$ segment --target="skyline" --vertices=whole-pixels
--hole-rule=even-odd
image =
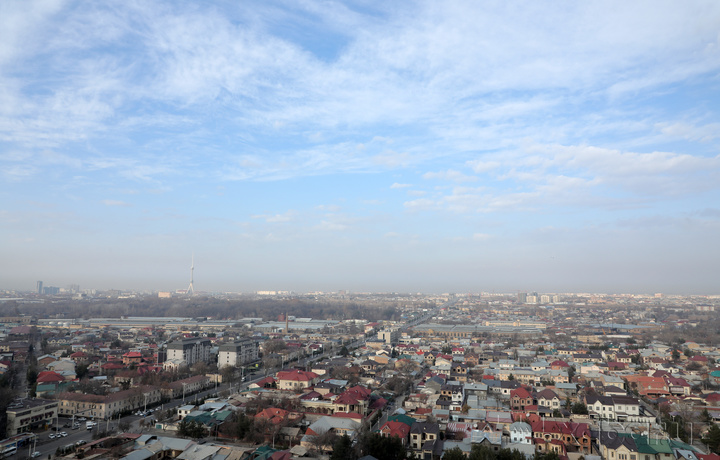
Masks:
[[[185,2],[103,4],[55,1],[11,2],[0,4],[0,246],[0,289],[31,290],[38,279],[59,287],[73,283],[98,289],[173,290],[188,286],[191,256],[198,291],[248,291],[461,292],[500,291],[717,294],[720,222],[720,81],[720,4],[711,1],[580,4],[547,2],[455,3],[412,2],[401,5],[370,1],[313,3],[271,2],[247,5],[218,1],[200,6]]]

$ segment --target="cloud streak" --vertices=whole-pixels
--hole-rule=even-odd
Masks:
[[[500,242],[531,246],[543,228],[578,237],[580,228],[627,232],[633,222],[667,222],[654,236],[670,245],[683,217],[711,211],[720,197],[720,114],[714,104],[720,67],[720,4],[708,0],[684,4],[650,1],[570,4],[509,2],[486,4],[416,1],[401,5],[390,2],[262,2],[249,7],[235,3],[125,2],[117,4],[40,0],[0,4],[0,211],[4,217],[22,215],[22,200],[53,203],[59,215],[73,215],[79,227],[92,228],[101,238],[117,239],[117,207],[125,207],[127,247],[142,249],[148,240],[171,241],[144,249],[188,247],[193,239],[224,256],[227,247],[248,252],[247,241],[279,259],[310,253],[325,254],[330,262],[339,247],[373,267],[373,252],[390,267],[407,258],[409,271],[420,265],[416,250],[423,247],[432,266],[447,257],[449,267],[469,267],[467,260],[487,255],[460,248],[464,242],[481,252]],[[60,219],[58,240],[75,241],[71,225]],[[28,220],[28,238],[43,242],[45,234]],[[698,245],[704,244],[707,228],[694,221]],[[120,196],[136,190],[131,203],[102,197]],[[24,233],[13,223],[0,237]]]

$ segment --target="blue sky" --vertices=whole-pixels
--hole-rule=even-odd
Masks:
[[[63,287],[175,290],[188,286],[190,256],[194,253],[197,290],[325,290],[427,292],[536,291],[718,293],[717,276],[720,261],[720,3],[715,1],[669,2],[406,2],[352,1],[80,2],[11,0],[0,3],[0,277],[0,289],[33,289],[37,280]]]

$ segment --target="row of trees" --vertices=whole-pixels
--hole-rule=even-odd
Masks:
[[[384,437],[377,433],[364,432],[358,436],[357,443],[353,444],[350,438],[346,435],[335,437],[332,441],[332,452],[330,460],[355,460],[369,454],[379,460],[401,460],[417,458],[414,453],[409,454],[398,437]],[[525,454],[517,450],[503,449],[496,451],[486,446],[476,444],[472,446],[469,457],[458,447],[446,451],[442,458],[444,460],[526,460]],[[538,452],[534,455],[534,460],[558,460],[558,454],[551,452],[546,453]]]
[[[401,315],[397,302],[393,300],[368,302],[328,298],[310,299],[291,298],[285,299],[270,298],[266,299],[223,299],[212,297],[201,297],[170,299],[161,299],[149,296],[139,299],[94,299],[90,301],[65,300],[61,299],[55,302],[21,305],[13,301],[0,304],[0,316],[14,316],[19,314],[22,307],[23,313],[41,317],[55,316],[60,310],[68,318],[74,318],[136,316],[169,316],[209,317],[235,319],[246,317],[260,317],[266,319],[275,319],[286,312],[299,317],[382,320],[399,320]]]
[[[495,451],[487,446],[474,444],[468,457],[460,448],[456,447],[445,452],[441,460],[526,460],[525,454],[515,449],[511,450],[506,448]],[[553,452],[535,452],[534,460],[558,460],[558,455]]]

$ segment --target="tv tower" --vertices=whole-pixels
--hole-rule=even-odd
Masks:
[[[194,294],[194,253],[192,256],[191,269],[190,267],[191,273],[191,278],[190,283],[186,292],[186,294],[190,295]]]

